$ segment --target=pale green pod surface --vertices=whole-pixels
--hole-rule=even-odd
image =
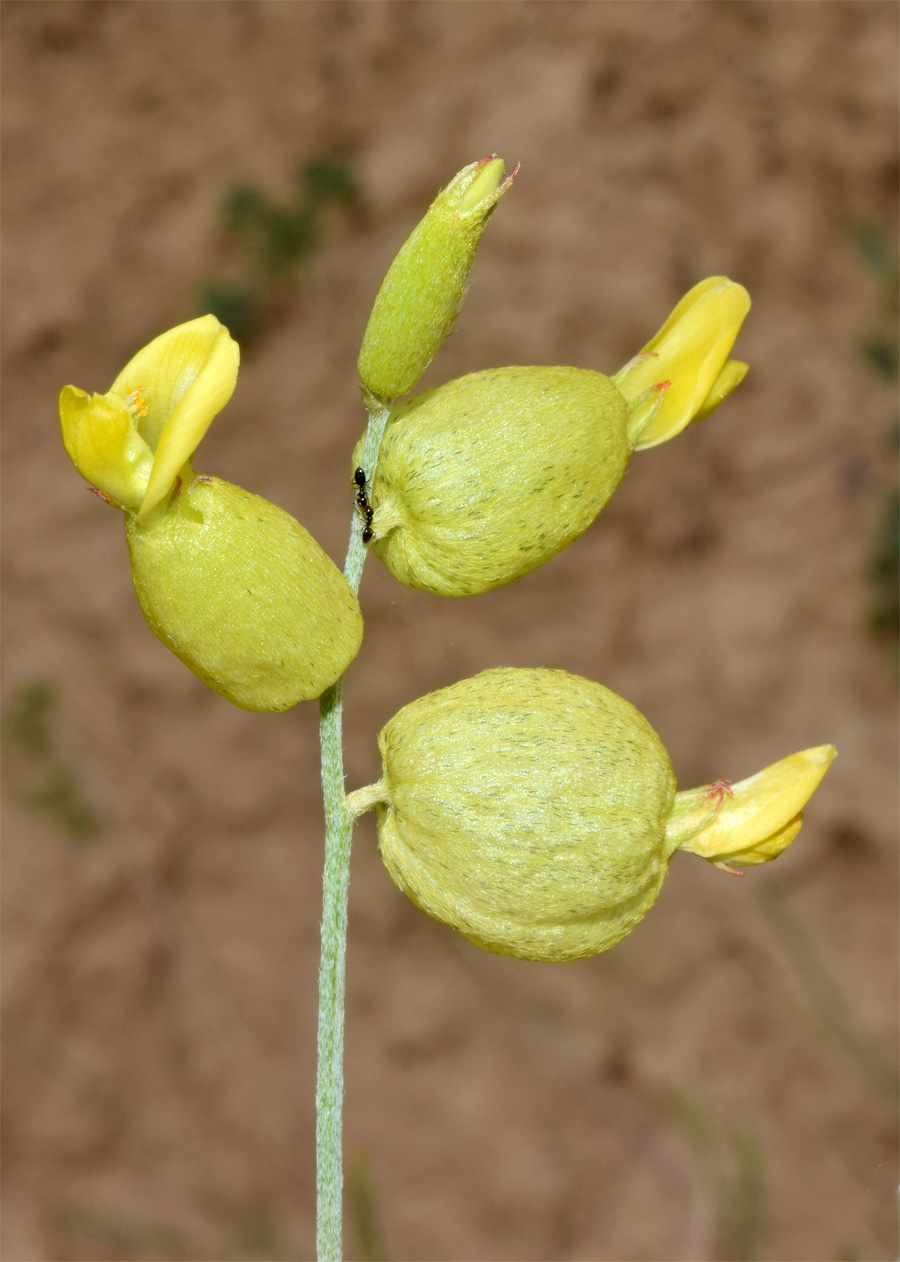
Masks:
[[[596,518],[623,476],[631,449],[627,434],[627,405],[615,386],[601,373],[570,367],[508,367],[472,373],[417,396],[396,407],[388,422],[371,486],[373,549],[396,578],[407,586],[449,596],[463,596],[483,592],[510,581],[543,564],[579,536]]]
[[[467,165],[440,193],[391,264],[377,296],[364,335],[358,362],[359,377],[366,390],[386,401],[407,393],[417,382],[448,333],[459,310],[475,255],[487,222],[516,173],[505,180],[503,160],[495,157]]]
[[[675,779],[665,750],[647,720],[629,703],[597,683],[556,670],[495,669],[427,695],[404,707],[383,729],[378,739],[385,771],[377,810],[379,848],[392,879],[424,912],[454,927],[478,945],[496,953],[549,962],[582,958],[609,949],[636,926],[656,900],[674,845],[666,842],[666,821],[675,795]]]
[[[148,624],[161,641],[208,686],[238,706],[252,711],[281,711],[319,695],[340,677],[358,652],[362,637],[362,619],[357,599],[341,573],[303,526],[279,507],[232,484],[215,478],[196,478],[174,498],[164,514],[143,525],[133,514],[126,515],[126,533],[136,594]]]

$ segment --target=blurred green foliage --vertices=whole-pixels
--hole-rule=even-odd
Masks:
[[[84,800],[73,773],[57,754],[53,732],[53,717],[58,698],[55,688],[46,680],[34,679],[19,687],[14,693],[0,721],[0,728],[5,756],[5,769],[12,784],[12,792],[21,805],[40,811],[48,816],[62,833],[72,840],[81,840],[97,832],[98,822],[94,813]]]
[[[898,305],[900,301],[900,257],[895,244],[883,228],[873,223],[860,222],[851,229],[850,237],[860,257],[879,283],[882,297],[882,328],[867,335],[861,349],[870,366],[888,384],[895,388],[900,374],[900,338],[898,334]],[[872,593],[867,619],[870,630],[877,634],[894,637],[900,636],[900,495],[896,483],[883,494],[882,507],[874,533],[867,567]],[[893,460],[896,478],[896,456],[900,427],[896,424],[891,427],[889,448],[894,452]]]
[[[178,1228],[161,1222],[144,1220],[116,1212],[102,1212],[64,1202],[53,1215],[58,1229],[80,1240],[88,1240],[93,1246],[100,1244],[114,1250],[118,1258],[145,1258],[150,1256],[165,1257],[169,1259],[190,1259],[193,1255],[186,1237]]]
[[[880,521],[874,539],[869,561],[869,576],[875,589],[869,610],[869,626],[875,633],[896,635],[900,634],[900,490],[895,487],[887,492]]]
[[[886,232],[880,225],[865,221],[853,225],[850,231],[851,240],[862,258],[876,277],[889,289],[896,291],[900,278],[900,261],[897,250]]]
[[[731,1135],[730,1154],[720,1141],[703,1102],[681,1090],[673,1088],[662,1096],[660,1103],[670,1122],[681,1131],[689,1147],[708,1195],[715,1219],[716,1257],[723,1262],[755,1262],[760,1256],[764,1241],[767,1215],[767,1185],[765,1159],[761,1141],[755,1134],[736,1131]]]
[[[346,1173],[346,1210],[355,1240],[360,1262],[386,1262],[387,1255],[379,1220],[376,1191],[371,1159],[365,1155],[359,1155],[349,1163]]]
[[[900,1091],[900,1081],[892,1064],[888,1063],[875,1043],[862,1031],[856,1018],[831,973],[819,948],[807,932],[774,881],[761,886],[757,896],[764,912],[803,985],[806,995],[828,1035],[850,1058],[869,1083],[894,1103]]]
[[[358,187],[348,156],[336,153],[322,155],[303,165],[295,176],[292,195],[284,204],[274,201],[259,187],[250,183],[236,186],[226,194],[219,211],[224,234],[242,262],[238,278],[211,278],[204,284],[198,297],[198,314],[212,313],[223,323],[238,342],[244,345],[263,328],[273,298],[286,282],[293,280],[302,264],[312,256],[320,244],[322,211],[330,204],[351,204],[358,199]]]
[[[750,1262],[759,1257],[765,1229],[767,1189],[764,1153],[758,1135],[736,1131],[732,1136],[733,1174],[724,1180],[720,1194],[719,1214],[720,1258],[723,1262]]]

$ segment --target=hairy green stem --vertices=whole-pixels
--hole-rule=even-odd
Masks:
[[[320,697],[321,771],[326,823],[319,989],[317,1088],[316,1092],[317,1198],[317,1255],[320,1262],[340,1262],[342,1254],[342,1132],[344,1007],[348,885],[353,818],[345,806],[342,729],[342,677]],[[362,448],[361,466],[371,480],[390,406],[372,406]],[[356,594],[359,588],[366,552],[362,539],[363,519],[355,511],[343,574]]]

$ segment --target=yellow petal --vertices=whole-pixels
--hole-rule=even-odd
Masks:
[[[206,315],[182,324],[163,333],[141,349],[119,374],[109,390],[123,399],[139,390],[144,411],[138,421],[139,432],[155,452],[164,427],[182,399],[203,374],[215,346],[222,341],[231,342],[227,331],[213,315]],[[238,359],[237,345],[232,343],[233,367],[230,384],[216,410],[223,408],[234,388]]]
[[[175,401],[158,439],[153,466],[140,514],[143,519],[168,494],[180,470],[190,458],[216,414],[226,405],[234,390],[239,360],[239,347],[223,326],[210,316],[180,327],[185,329],[205,323],[205,330],[196,330],[166,350],[164,365],[169,372],[176,372],[180,362],[179,392],[172,388],[168,397]],[[148,385],[142,394],[149,407],[153,385]]]
[[[802,809],[813,793],[836,755],[834,745],[823,745],[794,754],[718,794],[720,806],[709,810],[710,820],[692,835],[676,840],[677,847],[700,855],[712,862],[746,865],[763,862],[776,857],[797,834],[802,823]],[[711,790],[699,789],[676,795],[667,831],[673,839],[679,838],[689,814],[711,795]]]
[[[729,866],[738,868],[757,865],[775,859],[794,840],[802,826],[804,818],[802,811],[788,822],[784,827],[761,842],[742,851],[730,852],[721,860]]]
[[[711,277],[699,283],[679,302],[663,326],[641,352],[648,357],[632,360],[614,379],[626,400],[635,401],[647,388],[664,381],[670,382],[660,407],[646,427],[635,435],[635,450],[654,446],[669,439],[686,427],[704,408],[708,399],[719,387],[719,379],[743,320],[750,308],[750,298],[744,287],[724,277]],[[739,383],[730,371],[722,384],[732,389]],[[724,392],[712,406],[725,397]]]
[[[704,402],[696,413],[693,419],[698,420],[706,419],[741,383],[749,370],[749,366],[745,362],[734,360],[728,360],[719,374]]]
[[[61,392],[59,400],[59,412],[64,444],[69,455],[81,475],[93,486],[107,493],[120,503],[135,510],[139,507],[149,479],[153,456],[148,446],[137,432],[131,415],[124,402],[114,394],[92,396],[74,386],[65,386]]]
[[[479,206],[481,202],[496,192],[505,176],[505,166],[503,160],[495,156],[472,165],[469,169],[474,172],[474,176],[457,202],[456,209],[459,213],[465,213]],[[453,183],[454,188],[464,182],[457,176]]]

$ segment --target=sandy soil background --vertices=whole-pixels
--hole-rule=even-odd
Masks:
[[[404,590],[372,559],[362,585],[367,640],[347,682],[349,788],[377,777],[376,731],[405,701],[491,665],[552,665],[599,679],[638,705],[662,735],[683,786],[747,775],[794,749],[833,740],[841,754],[811,806],[802,838],[778,863],[738,880],[681,855],[651,916],[614,952],[579,964],[540,967],[486,955],[412,908],[380,867],[370,816],[357,829],[351,888],[346,1133],[351,1175],[348,1256],[402,1259],[894,1259],[896,976],[896,668],[889,648],[866,631],[868,555],[893,472],[894,396],[860,354],[860,342],[887,319],[880,287],[849,244],[852,225],[897,221],[897,9],[892,3],[455,3],[7,3],[3,5],[6,706],[31,707],[6,742],[4,1259],[296,1259],[314,1255],[313,1079],[321,835],[315,706],[274,717],[242,713],[203,688],[146,630],[133,596],[119,516],[86,492],[59,443],[54,399],[65,382],[103,391],[138,345],[193,314],[197,286],[226,261],[217,207],[228,187],[248,179],[283,197],[298,164],[336,145],[353,154],[362,199],[328,216],[323,246],[244,359],[236,396],[205,439],[199,467],[238,482],[295,512],[336,560],[343,556],[350,508],[349,457],[363,420],[353,368],[368,309],[389,260],[442,182],[466,162],[494,151],[523,169],[487,232],[461,321],[425,381],[504,363],[566,363],[612,371],[632,355],[694,281],[720,271],[748,285],[755,302],[737,351],[753,368],[744,386],[713,419],[637,458],[598,523],[560,557],[506,589],[455,603]],[[99,824],[76,839],[80,801]]]

